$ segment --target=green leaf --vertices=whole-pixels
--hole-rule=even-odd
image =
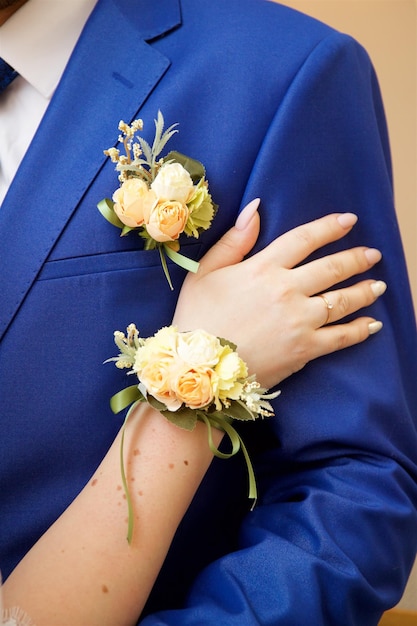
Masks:
[[[159,142],[158,146],[158,150],[156,154],[155,153],[156,158],[162,151],[167,143],[171,138],[171,137],[179,131],[175,128],[178,124],[173,124],[164,132]]]
[[[195,184],[202,178],[205,176],[205,168],[201,162],[176,151],[171,151],[165,158],[164,156],[164,161],[168,161],[171,160],[175,162],[179,163],[187,170]]]
[[[223,413],[229,417],[233,419],[244,421],[253,421],[256,419],[256,415],[250,411],[248,407],[242,402],[238,401],[232,401],[230,407],[222,409]]]
[[[167,420],[174,424],[183,429],[190,431],[194,430],[197,420],[196,411],[188,408],[181,408],[176,411],[171,411],[165,410],[160,412],[165,416]]]
[[[144,138],[138,136],[138,140],[142,151],[145,157],[145,160],[141,163],[139,161],[139,164],[147,164],[150,168],[152,165],[152,152],[151,148],[148,143]]]
[[[153,408],[162,413],[167,410],[166,409],[166,405],[162,403],[152,396],[153,395],[148,394],[146,397],[146,400]]]
[[[162,151],[166,144],[175,133],[178,132],[175,127],[179,124],[176,123],[172,125],[163,133],[164,123],[164,119],[162,114],[159,109],[155,123],[155,136],[154,141],[152,147],[152,152],[154,163],[156,159]]]
[[[237,351],[237,345],[230,341],[226,339],[220,337],[218,338],[221,346],[223,347],[228,346],[235,352]]]
[[[154,158],[160,153],[159,146],[163,130],[164,124],[164,119],[161,111],[158,109],[157,117],[154,121],[155,125],[155,134],[153,143],[152,147],[152,151]]]
[[[129,233],[134,230],[136,230],[136,228],[128,226],[123,224],[122,233],[121,231],[121,236],[125,236]]]

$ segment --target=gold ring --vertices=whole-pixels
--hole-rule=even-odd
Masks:
[[[329,301],[325,295],[321,294],[319,294],[319,296],[324,302],[326,306],[327,312],[327,316],[326,320],[323,325],[323,326],[328,324],[330,317],[330,312],[333,308],[335,306],[331,303]]]

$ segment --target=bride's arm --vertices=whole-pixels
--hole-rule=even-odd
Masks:
[[[207,434],[201,422],[192,433],[179,429],[147,405],[141,404],[128,420],[124,444],[126,472],[135,515],[132,544],[127,543],[127,507],[120,477],[120,434],[90,481],[70,506],[29,552],[4,584],[4,603],[6,607],[19,606],[31,617],[36,626],[113,626],[130,625],[136,622],[162,564],[174,533],[212,458],[207,442]]]
[[[5,607],[18,605],[30,615],[37,626],[96,626],[134,624],[142,609],[161,566],[175,531],[212,458],[204,425],[200,423],[192,433],[177,428],[147,405],[141,405],[129,419],[124,446],[127,475],[135,516],[135,527],[132,545],[126,542],[127,512],[120,476],[120,433],[89,483],[64,513],[28,553],[3,586]],[[202,328],[237,342],[240,354],[265,385],[272,386],[313,358],[363,340],[380,326],[371,317],[361,317],[348,324],[325,325],[329,312],[331,321],[336,321],[374,301],[385,285],[371,280],[362,281],[349,288],[335,289],[334,284],[371,268],[380,258],[380,253],[363,248],[345,251],[305,265],[298,266],[311,252],[349,232],[355,221],[352,215],[331,215],[291,231],[251,258],[240,262],[253,246],[260,231],[256,203],[248,206],[236,224],[203,259],[197,275],[188,277],[180,294],[174,321],[182,329]],[[327,289],[326,298],[334,307],[328,312],[325,300],[313,295]],[[216,433],[218,443],[222,434]]]

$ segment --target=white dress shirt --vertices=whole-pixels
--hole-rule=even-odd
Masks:
[[[0,205],[43,116],[80,34],[97,0],[29,0],[0,27],[0,56],[20,74],[0,96]]]

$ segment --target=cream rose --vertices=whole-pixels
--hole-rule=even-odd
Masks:
[[[139,375],[139,380],[145,387],[148,393],[166,406],[168,410],[175,411],[181,406],[182,401],[178,399],[172,387],[172,378],[175,371],[174,363],[173,359],[167,358],[164,359],[156,358],[145,365],[141,370]]]
[[[179,334],[177,345],[177,352],[180,358],[185,362],[189,364],[203,366],[201,365],[212,367],[218,363],[222,348],[219,339],[203,330],[194,330],[196,331],[187,332]]]
[[[160,242],[175,241],[184,230],[189,214],[187,206],[177,201],[160,201],[153,208],[148,218],[145,217],[146,228],[149,235],[156,241]]]
[[[208,367],[196,367],[194,368],[185,370],[179,374],[177,378],[174,382],[174,389],[177,398],[188,407],[192,409],[199,409],[205,407],[213,402],[215,391],[217,384],[217,377],[214,371]]]
[[[172,359],[177,359],[176,349],[178,334],[176,327],[172,326],[161,328],[155,335],[146,339],[143,345],[136,350],[135,359],[133,369],[136,373],[139,376],[143,368],[152,361]]]
[[[169,163],[162,166],[151,185],[152,189],[160,199],[176,201],[185,204],[188,200],[193,192],[194,186],[190,175],[186,169],[179,163]]]
[[[157,199],[154,191],[150,190],[147,185],[143,180],[136,178],[132,178],[123,182],[120,188],[116,190],[113,195],[114,207],[114,211],[122,222],[129,227],[134,228],[143,225],[145,216],[149,214],[156,203]]]

